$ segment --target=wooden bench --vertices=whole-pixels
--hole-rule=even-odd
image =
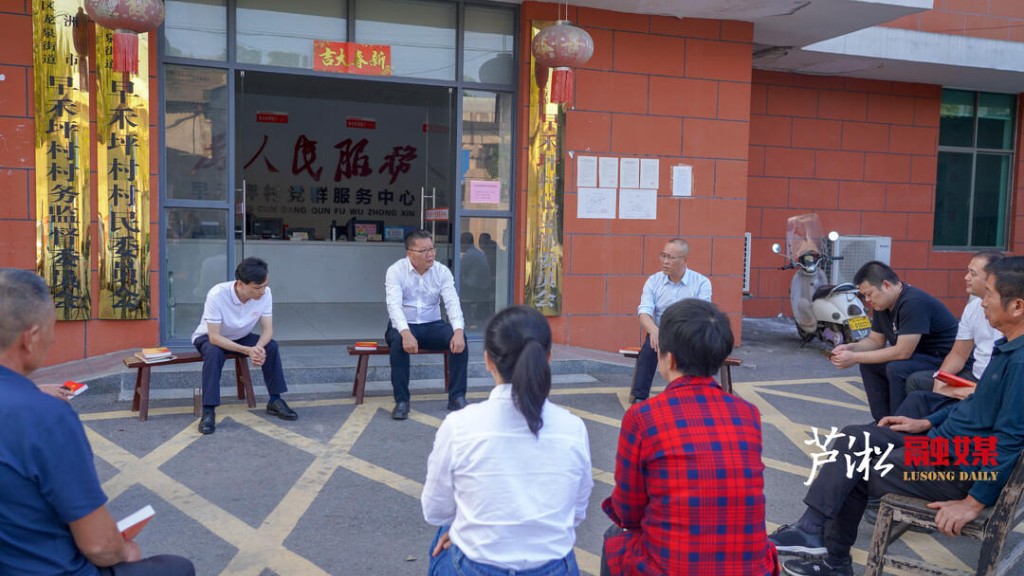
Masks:
[[[1024,490],[1024,452],[1021,453],[995,504],[983,510],[979,516],[961,529],[961,535],[981,541],[981,549],[975,574],[979,576],[1002,574],[1019,563],[1024,555],[1024,541],[1020,542],[1001,562],[1002,550],[1008,533],[1024,519],[1024,509],[1019,507]],[[927,507],[927,500],[891,493],[883,496],[876,521],[864,576],[881,576],[884,567],[900,568],[906,574],[970,576],[965,572],[937,567],[927,561],[897,556],[887,553],[888,546],[911,526],[934,528],[936,511]]]
[[[742,361],[734,357],[727,357],[720,369],[719,382],[725,391],[729,393],[733,393],[733,387],[731,373],[731,367],[742,365]],[[630,349],[623,349],[621,352],[624,357],[636,359],[639,354],[639,349],[634,350]]]
[[[356,397],[356,404],[362,404],[364,399],[364,395],[368,366],[369,356],[378,355],[390,355],[390,348],[386,345],[378,345],[376,349],[372,350],[356,350],[354,345],[347,346],[349,356],[358,356],[356,371],[353,384],[352,395]],[[449,389],[450,381],[449,370],[450,350],[447,349],[443,350],[419,350],[418,354],[444,354],[444,389],[446,393]]]
[[[139,421],[148,420],[148,409],[150,394],[150,380],[152,367],[202,362],[202,356],[198,351],[174,352],[175,358],[165,361],[147,364],[136,356],[132,355],[124,358],[123,363],[126,368],[137,370],[132,407],[132,411],[139,411]],[[226,352],[226,358],[235,360],[235,368],[238,398],[246,399],[249,407],[253,409],[256,405],[248,363],[248,356],[235,352]]]

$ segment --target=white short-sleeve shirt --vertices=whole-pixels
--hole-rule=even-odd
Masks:
[[[220,334],[233,341],[250,334],[262,317],[272,317],[272,297],[269,286],[261,297],[242,303],[234,289],[235,280],[217,284],[207,293],[203,315],[198,326],[192,336],[193,344],[200,336],[209,334],[207,322],[220,324]]]

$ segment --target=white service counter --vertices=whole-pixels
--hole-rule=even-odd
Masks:
[[[270,270],[270,281],[275,303],[352,303],[361,302],[384,303],[384,281],[387,268],[397,260],[405,257],[404,242],[354,242],[248,240],[245,244],[245,255],[261,258],[267,262]],[[447,265],[448,245],[439,245],[436,260]]]

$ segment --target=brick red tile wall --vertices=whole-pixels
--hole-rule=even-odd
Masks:
[[[744,302],[744,314],[751,317],[792,316],[787,296],[792,272],[777,270],[783,260],[769,250],[772,243],[783,242],[787,217],[817,211],[825,229],[848,235],[879,235],[892,237],[892,264],[903,279],[937,296],[958,316],[966,300],[962,278],[971,251],[941,252],[932,249],[933,221],[941,87],[845,78],[807,76],[754,70],[752,83],[747,226],[752,235],[751,297]],[[1014,193],[1011,248],[1024,246],[1021,230],[1020,184]]]
[[[1024,42],[1024,3],[1019,0],[934,0],[934,9],[900,18],[884,25],[890,27],[944,34],[949,34],[1018,42]]]
[[[576,71],[575,106],[567,113],[565,147],[573,153],[622,157],[655,157],[661,159],[657,220],[578,220],[575,167],[568,155],[565,159],[563,315],[550,319],[557,342],[590,348],[612,350],[639,343],[641,333],[635,312],[645,278],[659,269],[658,255],[667,240],[680,235],[691,243],[690,267],[711,277],[716,304],[729,315],[737,339],[740,329],[747,172],[752,27],[749,23],[658,17],[570,7],[569,19],[592,34],[596,50],[591,62]],[[518,173],[519,226],[526,226],[529,60],[525,55],[521,66]],[[558,19],[558,6],[527,1],[522,7],[521,52],[528,56],[531,21]],[[695,188],[693,199],[671,199],[671,166],[680,163],[693,164]],[[518,235],[516,301],[523,301],[524,235]]]
[[[0,208],[0,266],[34,270],[36,249],[35,199],[34,118],[31,3],[27,1],[4,2],[0,10],[0,73]],[[58,322],[55,345],[51,347],[45,363],[50,365],[129,348],[154,345],[158,340],[158,321],[154,319],[144,321],[118,321],[94,319],[82,322]],[[159,166],[156,155],[158,127],[156,68],[156,45],[151,38],[150,58],[151,84],[151,167],[151,228],[153,235],[151,262],[157,263],[158,216],[157,195]],[[97,239],[97,228],[94,209],[89,229],[92,243],[92,279],[93,309],[98,311]],[[159,310],[159,273],[151,268],[152,311]],[[96,206],[96,168],[93,163],[91,177],[92,207]],[[89,151],[95,162],[95,141]]]

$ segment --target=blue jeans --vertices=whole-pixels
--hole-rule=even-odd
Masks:
[[[448,549],[440,552],[437,557],[430,557],[428,572],[428,576],[579,576],[579,571],[573,550],[563,558],[551,561],[539,567],[527,570],[515,570],[502,568],[470,560],[453,542]],[[449,526],[441,526],[438,531],[430,547],[428,554],[432,553],[442,535],[448,531]]]

